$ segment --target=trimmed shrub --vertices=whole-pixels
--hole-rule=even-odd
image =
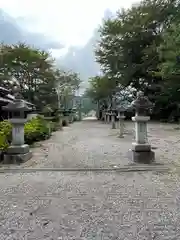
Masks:
[[[37,118],[34,118],[26,123],[24,128],[25,138],[25,143],[30,144],[32,144],[34,142],[44,140],[48,138],[49,136],[49,129],[47,123],[43,118],[38,116]]]
[[[12,133],[11,135],[12,130],[12,126],[10,122],[6,120],[1,122],[0,123],[0,151],[2,151],[2,152],[6,150],[8,147],[11,141],[11,139]],[[1,157],[2,157],[0,153],[0,160],[2,160]]]
[[[25,125],[24,129],[25,139],[25,143],[30,144],[35,143],[33,142],[44,140],[48,138],[49,136],[49,130],[47,122],[41,117],[39,116],[37,117],[32,119],[28,121]],[[4,152],[11,142],[12,138],[12,126],[10,122],[6,120],[1,122],[0,123],[0,150]]]
[[[12,127],[11,123],[7,120],[4,121],[0,122],[0,134],[5,136],[8,142],[11,142],[12,136],[11,132],[12,134]]]
[[[4,135],[1,131],[0,133],[0,151],[3,151],[7,149],[9,145],[9,142],[7,140],[6,135]]]

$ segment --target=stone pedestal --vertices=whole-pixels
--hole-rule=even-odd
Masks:
[[[136,142],[132,143],[132,159],[134,162],[145,163],[150,163],[154,161],[155,159],[155,155],[153,151],[151,150],[151,146],[148,142],[147,137],[147,121],[151,120],[150,119],[150,117],[146,116],[134,116],[136,117],[132,117],[132,119],[135,123],[135,141]]]
[[[106,125],[108,122],[108,113],[106,111]]]
[[[124,120],[125,116],[123,115],[119,115],[119,138],[123,138],[124,136]]]
[[[11,146],[8,147],[4,156],[4,159],[3,163],[6,164],[19,164],[25,162],[31,158],[32,157],[32,153],[29,148],[29,145],[25,144],[24,143],[24,124],[26,123],[26,119],[10,119],[10,123],[11,122],[13,126],[12,131],[12,142]]]
[[[73,113],[70,113],[69,116],[69,123],[72,123],[73,121]]]
[[[64,120],[66,121],[67,126],[69,126],[69,116],[64,116]]]
[[[121,102],[117,107],[118,112],[119,126],[119,138],[123,138],[124,136],[125,125],[124,124],[125,115],[124,114],[126,109],[122,104],[121,106]]]
[[[115,113],[112,113],[111,116],[112,129],[116,129],[115,115]]]
[[[111,114],[107,113],[107,123],[110,123],[110,115]]]
[[[59,123],[59,130],[62,130],[63,129],[62,124],[62,116],[60,116]]]
[[[107,121],[107,113],[105,111],[104,118],[104,122],[106,125]]]
[[[23,163],[27,161],[32,158],[32,153],[29,149],[29,145],[25,144],[18,146],[13,145],[8,148],[5,155],[4,154],[4,158],[3,163],[6,164],[19,164]]]
[[[78,121],[82,121],[82,114],[81,110],[81,106],[80,104],[78,111]]]

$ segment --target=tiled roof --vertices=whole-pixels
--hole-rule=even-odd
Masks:
[[[0,87],[0,105],[5,105],[9,103],[12,103],[14,101],[15,97],[11,94],[10,93],[11,91],[3,87]],[[35,105],[29,102],[24,100],[24,102],[28,105],[33,106]]]

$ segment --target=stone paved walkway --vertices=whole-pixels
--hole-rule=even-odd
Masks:
[[[180,178],[178,173],[132,172],[128,173],[116,172],[80,172],[52,172],[18,173],[0,174],[0,239],[5,240],[15,239],[19,240],[46,239],[50,240],[61,239],[113,240],[117,239],[128,240],[176,240],[180,239]],[[126,152],[130,147],[130,143],[133,137],[130,123],[127,127],[128,135],[123,139],[117,139],[117,130],[111,130],[110,126],[106,126],[101,123],[84,121],[86,122],[76,123],[67,128],[62,132],[55,133],[51,140],[44,142],[42,148],[34,149],[35,157],[23,166],[26,167],[67,167],[108,166],[112,164],[127,164],[128,160],[123,158]],[[172,152],[172,147],[165,151],[165,146],[160,152],[159,145],[167,140],[175,142],[178,134],[171,131],[175,126],[151,124],[151,139],[158,148],[156,151],[158,157],[162,155],[167,163],[171,163],[173,156],[169,157]],[[161,133],[162,139],[157,142],[157,130]],[[173,148],[177,148],[174,154],[179,154],[176,152],[179,146],[178,143]],[[176,164],[178,159],[175,157]],[[46,153],[48,148],[49,154]]]

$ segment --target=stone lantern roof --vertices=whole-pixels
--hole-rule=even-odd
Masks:
[[[117,111],[120,112],[125,112],[127,108],[124,106],[120,104],[117,106]]]
[[[146,96],[143,95],[145,94],[141,91],[137,93],[137,98],[131,103],[131,107],[137,110],[137,111],[140,110],[147,110],[151,108],[152,106],[152,104]]]
[[[16,112],[18,111],[21,112],[29,112],[33,109],[30,107],[28,107],[26,103],[22,100],[16,100],[12,103],[7,104],[9,105],[3,106],[3,110],[11,112],[17,111]]]
[[[50,113],[48,112],[52,113],[53,111],[51,107],[47,105],[47,106],[44,107],[43,110],[44,113]]]
[[[19,89],[20,88],[16,87],[13,89],[15,94],[14,93],[15,98],[13,102],[8,103],[8,105],[4,106],[3,105],[3,110],[11,112],[28,112],[32,111],[32,108],[28,106],[26,102],[22,99],[22,95],[20,94]]]

